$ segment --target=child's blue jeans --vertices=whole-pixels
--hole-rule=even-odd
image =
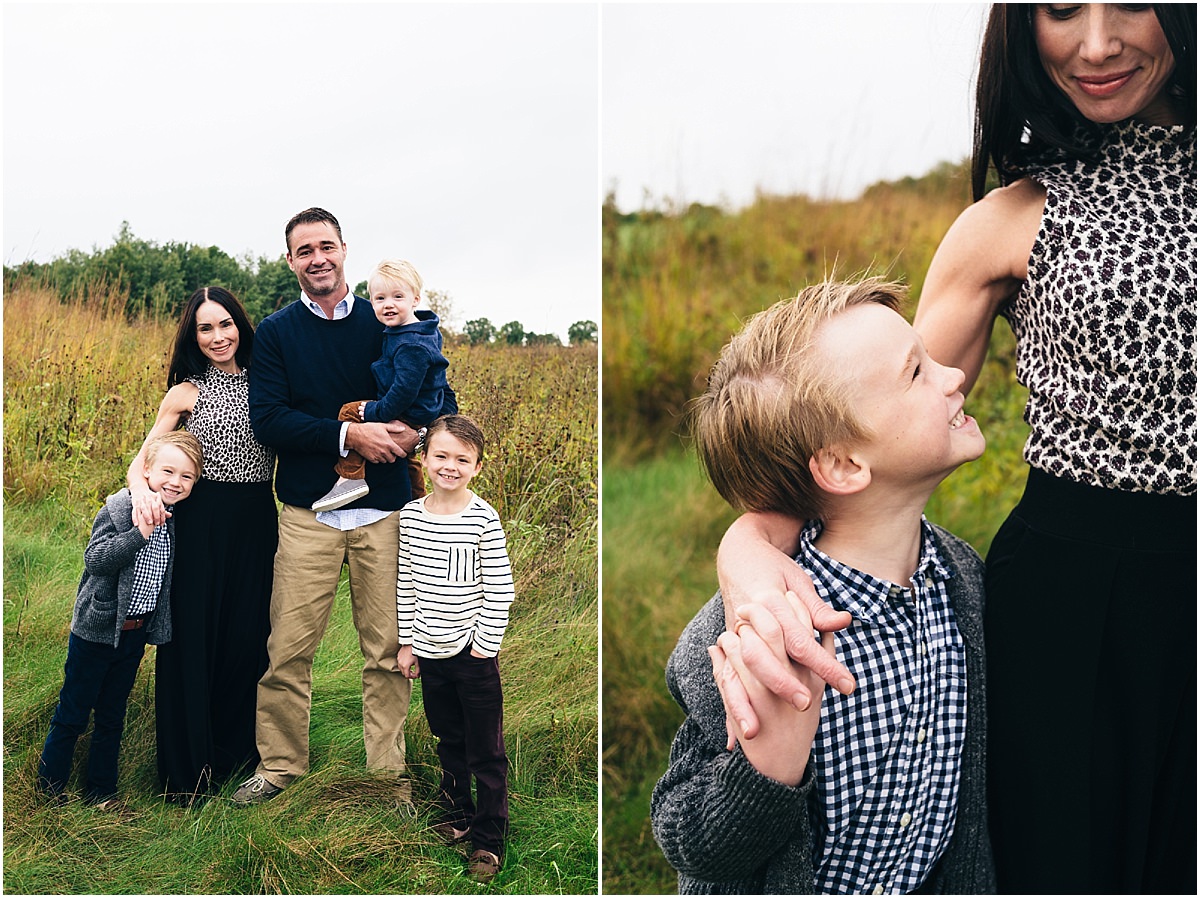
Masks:
[[[94,727],[89,754],[85,801],[101,801],[117,794],[118,756],[127,703],[146,644],[146,630],[141,628],[122,632],[118,646],[88,641],[70,633],[64,681],[39,763],[37,784],[49,795],[61,794],[69,779],[76,742],[86,729],[90,714],[94,711]]]

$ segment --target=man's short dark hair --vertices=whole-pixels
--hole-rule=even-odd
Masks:
[[[331,213],[318,207],[312,207],[296,214],[288,222],[285,228],[285,243],[289,256],[291,252],[290,236],[295,227],[302,224],[328,223],[333,226],[340,242],[344,242],[339,222]]]

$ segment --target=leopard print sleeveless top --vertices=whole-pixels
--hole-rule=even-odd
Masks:
[[[1184,495],[1196,494],[1197,431],[1196,412],[1197,241],[1196,128],[1163,128],[1128,121],[1109,127],[1102,150],[1095,160],[1057,160],[1028,167],[1027,174],[1048,189],[1041,226],[1029,259],[1028,276],[1018,296],[1003,311],[1017,338],[1017,377],[1030,391],[1025,417],[1032,430],[1024,452],[1030,466],[1069,480],[1126,491]]]
[[[250,425],[248,405],[248,373],[231,374],[209,365],[203,376],[187,379],[197,386],[199,391],[192,411],[185,425],[187,430],[197,437],[204,451],[204,479],[226,482],[251,482],[270,481],[274,472],[275,453],[255,440]]]

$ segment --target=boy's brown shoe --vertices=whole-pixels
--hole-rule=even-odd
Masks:
[[[471,832],[469,826],[465,828],[459,828],[450,822],[441,822],[431,827],[432,831],[448,844],[457,844],[462,842],[469,838]]]
[[[468,877],[478,883],[485,884],[491,881],[499,872],[501,865],[501,860],[496,854],[482,849],[476,849],[470,857],[468,865]]]

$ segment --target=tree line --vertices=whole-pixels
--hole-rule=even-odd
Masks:
[[[126,295],[126,315],[132,319],[142,315],[177,317],[190,294],[200,287],[217,284],[228,288],[242,300],[252,320],[258,322],[297,297],[297,281],[283,254],[274,259],[248,253],[236,258],[216,247],[171,241],[161,244],[136,237],[127,221],[122,223],[113,245],[87,253],[74,248],[46,263],[27,261],[3,268],[4,292],[9,293],[17,282],[34,282],[51,290],[61,298],[86,300],[90,295]],[[431,288],[425,291],[428,306],[440,316],[443,332],[449,340],[477,345],[562,345],[558,335],[527,332],[519,321],[509,322],[497,328],[485,318],[468,321],[462,333],[455,328],[450,295]],[[572,324],[567,335],[571,344],[597,341],[597,325],[589,320]],[[366,295],[365,280],[354,288],[357,295]]]

